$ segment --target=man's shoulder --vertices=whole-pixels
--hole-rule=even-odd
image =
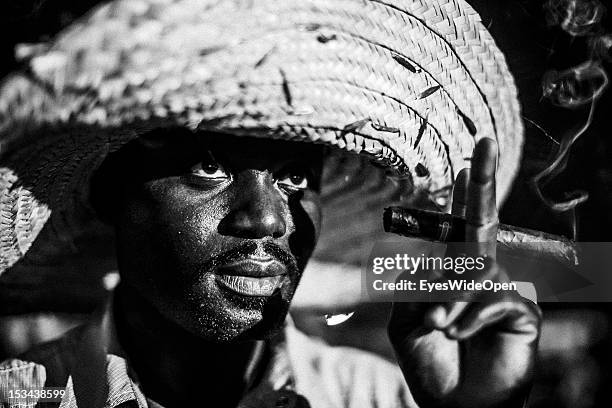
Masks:
[[[57,339],[39,344],[17,357],[0,362],[0,384],[22,385],[27,387],[64,387],[69,377],[69,371],[73,361],[75,349],[82,332],[82,325],[66,333]]]
[[[46,371],[44,366],[35,362],[24,360],[17,358],[13,358],[0,362],[0,407],[18,406],[13,404],[14,400],[11,400],[12,393],[18,393],[24,390],[34,390],[42,388],[46,386]]]
[[[330,345],[320,339],[309,336],[293,327],[289,327],[286,331],[288,346],[292,367],[298,388],[302,388],[313,392],[326,393],[328,398],[332,399],[330,406],[359,406],[400,407],[417,407],[402,374],[397,364],[373,353],[351,347]]]
[[[12,358],[4,361],[0,362],[0,384],[8,389],[15,388],[34,388],[41,387],[44,385],[46,377],[46,371],[43,365],[37,363],[32,361],[23,360],[18,358]]]

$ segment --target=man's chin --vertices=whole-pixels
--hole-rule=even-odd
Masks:
[[[271,296],[245,296],[224,289],[208,294],[203,297],[198,296],[190,297],[195,310],[183,317],[190,321],[190,331],[206,340],[223,343],[249,341],[267,339],[277,334],[283,327],[289,308],[290,300],[285,299],[279,291]]]
[[[194,331],[202,338],[208,341],[219,343],[223,343],[244,342],[269,339],[275,336],[284,328],[286,313],[274,316],[274,318],[269,317],[265,317],[258,311],[242,311],[239,316],[234,314],[221,318],[222,324],[217,324],[207,317],[200,318],[195,324]]]

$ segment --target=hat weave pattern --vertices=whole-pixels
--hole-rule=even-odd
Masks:
[[[46,222],[51,220],[68,240],[79,230],[81,212],[75,209],[87,201],[87,183],[92,172],[108,154],[148,130],[162,126],[183,126],[195,130],[328,144],[367,157],[411,184],[414,191],[441,191],[451,186],[457,173],[469,164],[475,142],[483,137],[495,138],[499,142],[498,201],[506,195],[520,159],[523,131],[516,88],[504,58],[474,10],[464,0],[306,0],[295,2],[276,0],[197,1],[191,0],[119,0],[103,5],[59,34],[51,43],[18,48],[25,69],[4,79],[0,92],[0,274],[24,256]]]

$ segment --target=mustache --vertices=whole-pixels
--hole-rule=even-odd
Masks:
[[[260,246],[265,253],[283,264],[291,276],[296,276],[298,272],[298,263],[296,258],[291,252],[279,245],[272,242],[259,243],[251,241],[246,241],[229,250],[214,255],[203,264],[199,269],[204,272],[216,270],[221,265],[239,261],[258,252]],[[194,280],[199,280],[201,274],[196,274]]]

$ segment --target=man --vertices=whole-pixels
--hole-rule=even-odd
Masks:
[[[432,407],[523,407],[531,380],[539,328],[538,307],[514,294],[438,304],[396,303],[388,328],[403,376],[388,363],[359,351],[331,348],[303,336],[286,322],[288,308],[321,229],[321,174],[329,146],[357,152],[410,181],[415,191],[435,191],[454,182],[453,212],[468,219],[466,240],[481,243],[476,249],[490,258],[484,276],[502,280],[492,247],[497,229],[496,199],[504,196],[513,175],[521,139],[516,94],[503,60],[470,7],[462,2],[443,8],[441,3],[317,2],[227,2],[204,4],[119,1],[106,5],[30,57],[31,74],[14,75],[1,90],[9,150],[2,173],[4,210],[19,212],[3,230],[3,268],[9,268],[22,260],[49,219],[59,238],[78,235],[85,224],[80,199],[92,205],[96,215],[113,227],[121,282],[111,303],[88,325],[3,365],[0,376],[9,388],[66,387],[61,407],[173,406],[213,403],[217,406],[413,406]],[[398,36],[383,42],[382,22],[398,29]],[[450,69],[431,58],[446,52]],[[486,64],[470,57],[484,46]],[[472,161],[471,178],[463,168],[467,159]],[[501,192],[494,189],[497,167]],[[483,41],[472,41],[474,29]],[[471,158],[474,139],[480,140]]]

